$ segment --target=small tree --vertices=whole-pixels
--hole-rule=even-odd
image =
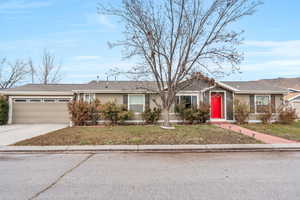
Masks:
[[[242,55],[236,47],[241,43],[241,32],[234,31],[232,24],[245,16],[252,15],[260,2],[256,0],[214,0],[210,1],[198,0],[162,0],[158,1],[150,0],[123,0],[120,7],[114,7],[99,3],[98,11],[100,14],[116,16],[120,18],[125,23],[124,40],[110,46],[120,45],[125,47],[126,57],[129,58],[135,56],[141,59],[141,64],[126,72],[135,77],[156,80],[157,89],[162,103],[162,109],[164,120],[164,125],[169,127],[169,112],[176,96],[177,92],[188,86],[195,76],[200,79],[206,77],[206,75],[213,76],[226,74],[226,70],[220,65],[223,63],[229,63],[232,67],[230,72],[238,70],[237,65],[242,61]],[[151,91],[154,89],[146,86],[142,87]]]
[[[118,122],[122,123],[126,120],[129,120],[133,115],[133,113],[132,112],[127,110],[126,106],[120,105],[118,105],[114,102],[110,102],[103,104],[101,107],[101,115],[103,119],[108,120],[112,125],[116,125]]]
[[[41,63],[38,67],[34,66],[32,59],[29,59],[29,62],[28,62],[31,75],[31,80],[33,84],[36,80],[40,83],[45,84],[52,84],[60,82],[62,78],[61,71],[61,64],[59,64],[58,65],[56,56],[46,49],[45,49],[42,56],[41,61]]]
[[[29,74],[28,65],[29,64],[21,60],[17,60],[13,62],[10,62],[6,60],[2,60],[1,62],[0,60],[0,88],[4,89],[11,88],[15,86],[20,83],[26,79],[28,74]]]
[[[161,110],[162,109],[154,107],[156,108],[150,109],[151,108],[146,108],[144,112],[142,114],[142,118],[145,122],[147,124],[153,124],[157,123],[158,119],[159,120],[161,114]]]
[[[75,126],[92,125],[97,125],[98,121],[100,117],[99,114],[102,108],[99,100],[96,100],[91,102],[87,102],[80,100],[79,101],[75,101],[69,102],[68,106],[69,112],[71,116],[71,120]]]
[[[246,123],[247,119],[249,118],[250,110],[249,105],[240,101],[236,99],[234,102],[234,115],[235,119],[238,124],[242,124]]]
[[[298,117],[296,111],[296,109],[289,105],[285,105],[281,107],[278,110],[278,121],[283,124],[290,124],[294,122]]]
[[[0,99],[0,125],[5,125],[7,123],[8,119],[9,106],[7,101],[2,97]]]
[[[261,107],[262,111],[259,115],[259,119],[261,120],[263,124],[267,124],[272,122],[271,121],[273,116],[272,110],[272,106],[270,105],[266,105],[268,106],[264,106],[262,109]]]

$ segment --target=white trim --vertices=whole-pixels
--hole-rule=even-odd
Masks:
[[[145,111],[145,105],[146,107],[145,103],[146,104],[145,100],[146,100],[145,94],[128,94],[128,98],[127,96],[128,100],[127,109],[130,110],[130,96],[143,96],[144,99],[143,104],[143,111],[141,112],[134,112],[134,114],[139,115],[143,112]]]
[[[145,90],[140,90],[136,89],[138,90],[71,90],[75,93],[97,93],[101,94],[112,93],[116,93],[129,94],[127,93],[134,94],[143,94],[148,93],[146,94],[159,93],[157,92],[152,92]]]
[[[68,98],[72,99],[74,97],[72,96],[9,96],[14,99],[16,98],[20,98],[20,99],[24,98],[28,99],[29,98],[43,98],[47,99],[56,98],[56,99],[58,98],[65,99],[63,98]]]
[[[73,92],[57,92],[41,91],[0,91],[1,94],[8,95],[70,95],[70,96],[74,94]]]
[[[299,89],[289,88],[288,89],[289,91],[300,92],[300,90]]]
[[[262,90],[244,90],[242,91],[237,91],[234,93],[239,94],[286,94],[289,92],[285,91],[287,92],[283,91],[278,91]]]
[[[300,93],[299,95],[297,95],[293,97],[292,96],[289,100],[288,98],[287,101],[292,101],[297,98],[300,97]]]
[[[193,96],[197,97],[196,104],[197,102],[197,107],[199,107],[199,94],[193,93],[188,93],[184,94],[182,93],[178,93],[177,92],[176,97],[179,96],[177,97],[185,96],[189,96],[193,97]],[[192,103],[192,98],[191,100],[191,105]],[[179,100],[180,102],[180,97]],[[175,103],[176,105],[176,102]]]
[[[12,97],[9,97],[9,109],[8,120],[8,124],[12,124],[12,119],[13,111],[12,113],[13,108]]]
[[[257,96],[268,96],[269,98],[269,104],[271,104],[271,95],[261,94],[257,94],[259,95],[254,95],[254,100],[255,110],[254,114],[265,114],[263,113],[257,113],[257,107],[256,100]],[[276,105],[276,102],[275,103]]]
[[[220,85],[220,86],[233,91],[236,92],[237,91],[241,91],[237,89],[224,83],[218,81],[214,81],[219,85]]]
[[[200,91],[200,92],[205,93],[207,91],[216,87],[216,84],[213,85],[213,86],[206,88],[205,88],[201,90]]]
[[[223,120],[224,121],[224,120],[227,121],[227,93],[226,93],[226,90],[215,90],[215,91],[212,91],[210,90],[209,94],[210,116],[211,116],[211,110],[212,108],[211,108],[211,93],[221,93],[221,92],[224,93],[224,98],[223,101],[224,101],[224,105],[223,105],[224,106],[224,111],[223,112],[225,112],[223,113],[224,114],[224,118],[220,119],[220,120]],[[210,120],[215,120],[215,118],[212,118],[210,117]],[[216,120],[219,120],[219,119],[216,119]]]

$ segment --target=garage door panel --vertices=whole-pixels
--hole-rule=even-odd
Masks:
[[[70,119],[68,112],[67,103],[31,103],[25,102],[27,103],[14,103],[13,108],[13,123],[67,123],[71,120]]]

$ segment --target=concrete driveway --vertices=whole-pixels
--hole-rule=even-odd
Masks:
[[[48,133],[57,130],[64,128],[68,126],[67,124],[30,124],[24,125],[19,124],[17,125],[10,125],[0,126],[0,146],[3,145],[10,145],[20,141],[34,137]]]

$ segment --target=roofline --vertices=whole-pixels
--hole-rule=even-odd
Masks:
[[[240,90],[229,85],[222,82],[216,81],[215,82],[222,87],[224,87],[235,92],[240,91]]]
[[[287,101],[292,101],[300,96],[300,94],[297,95],[286,100]]]
[[[0,94],[7,95],[73,95],[74,93],[72,91],[68,92],[69,91],[63,92],[47,91],[1,91]]]
[[[300,92],[300,90],[299,89],[289,88],[288,89],[288,90],[298,92]]]
[[[248,93],[253,94],[286,94],[289,92],[285,91],[277,91],[273,90],[275,91],[269,90],[239,90],[241,91],[237,91],[236,94],[250,94]]]
[[[89,93],[87,92],[92,93],[158,93],[158,90],[157,92],[144,90],[72,90],[72,92],[77,93]]]

